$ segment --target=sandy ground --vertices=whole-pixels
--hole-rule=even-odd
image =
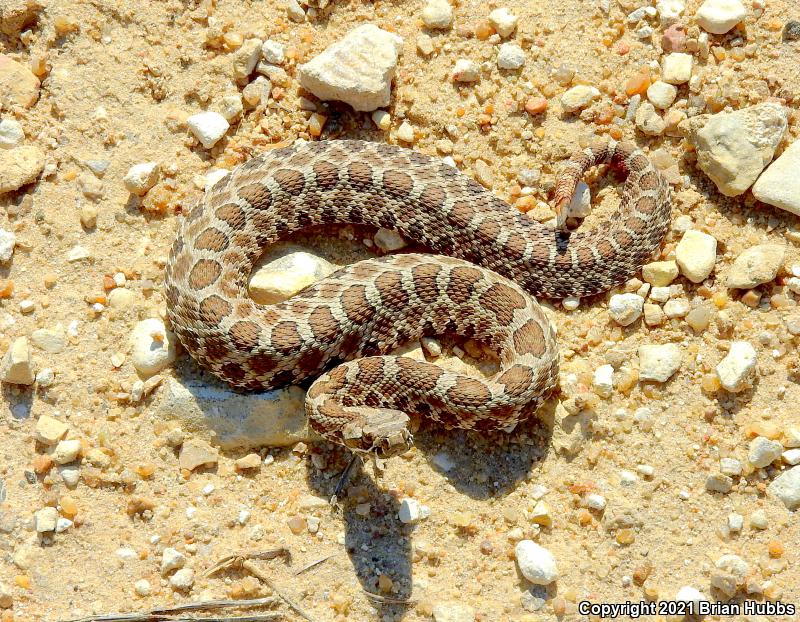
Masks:
[[[55,369],[55,384],[33,391],[3,384],[0,474],[7,493],[0,505],[0,579],[14,597],[2,620],[61,620],[116,610],[139,610],[188,600],[269,595],[272,591],[236,569],[206,578],[205,571],[230,552],[288,547],[293,559],[255,562],[314,620],[430,620],[435,606],[458,601],[472,607],[478,621],[577,618],[576,603],[672,598],[681,586],[693,586],[707,594],[715,559],[727,552],[747,560],[759,585],[771,580],[767,597],[800,604],[800,522],[764,490],[775,469],[749,473],[727,494],[708,493],[704,482],[725,455],[746,461],[748,440],[757,433],[781,433],[797,423],[800,387],[790,375],[797,339],[783,343],[785,354],[775,358],[759,336],[781,324],[783,311],[730,301],[731,335],[714,324],[698,335],[679,319],[652,330],[640,322],[622,330],[607,317],[607,296],[585,301],[576,312],[553,308],[566,371],[590,382],[593,369],[646,343],[676,342],[689,354],[680,371],[666,384],[641,383],[600,401],[585,431],[566,443],[553,398],[540,419],[509,436],[440,432],[423,423],[414,452],[391,461],[380,480],[368,468],[351,480],[340,514],[308,497],[329,498],[347,456],[327,445],[261,450],[275,460],[244,476],[233,465],[249,451],[222,451],[217,468],[182,474],[154,405],[159,393],[133,406],[114,398],[137,378],[130,363],[112,364],[136,321],[163,314],[162,272],[179,219],[203,194],[194,179],[214,167],[228,168],[278,142],[310,137],[294,69],[357,24],[368,21],[405,37],[391,104],[393,130],[378,131],[366,115],[335,104],[321,108],[328,118],[322,138],[352,137],[395,142],[394,133],[404,117],[419,131],[414,148],[434,155],[451,122],[462,128],[451,155],[468,174],[479,156],[491,166],[496,194],[507,199],[520,167],[542,168],[545,189],[563,157],[602,128],[592,117],[561,115],[556,105],[533,119],[519,107],[532,94],[556,97],[566,89],[550,76],[563,63],[575,70],[575,81],[619,91],[641,66],[660,58],[659,46],[640,42],[624,25],[624,16],[642,2],[613,2],[609,16],[586,0],[503,3],[520,18],[516,40],[530,53],[524,71],[511,77],[495,69],[475,87],[456,87],[446,79],[457,57],[493,62],[495,44],[464,35],[497,5],[469,0],[456,5],[454,29],[431,33],[437,52],[428,59],[417,53],[415,39],[423,31],[417,2],[336,2],[303,24],[291,23],[279,2],[239,0],[197,3],[50,0],[24,36],[0,35],[0,50],[27,65],[34,56],[47,62],[38,101],[31,109],[14,111],[30,143],[46,150],[48,166],[38,183],[0,198],[0,225],[17,233],[17,249],[0,276],[15,281],[13,298],[0,301],[0,349],[37,329],[80,323],[62,354],[35,353],[36,366]],[[797,218],[744,197],[726,200],[693,164],[680,137],[645,138],[628,122],[622,132],[648,150],[664,149],[680,170],[673,216],[686,215],[720,242],[716,272],[723,274],[739,251],[760,242],[787,243],[787,266],[800,258]],[[781,44],[780,27],[798,12],[790,0],[769,0],[758,20],[749,1],[744,37],[754,47],[744,60],[705,60],[703,94],[738,107],[764,100],[763,86],[793,109],[789,133],[797,137],[798,45]],[[185,118],[242,89],[232,78],[232,58],[221,32],[278,39],[293,50],[282,94],[265,109],[249,110],[212,151],[200,148],[185,129]],[[100,478],[85,477],[71,491],[55,472],[34,474],[35,460],[49,451],[34,440],[35,421],[45,414],[63,419],[88,449],[106,447],[113,463]],[[738,395],[702,392],[700,381],[722,357],[731,336],[757,344],[760,376],[754,389]],[[530,537],[554,553],[561,576],[546,589],[529,585],[514,562],[514,544]],[[157,160],[168,173],[143,207],[166,205],[162,214],[147,213],[121,182],[130,165]],[[104,276],[119,272],[155,286],[135,289],[134,305],[94,315],[90,303],[103,292]],[[62,502],[66,493],[78,508],[71,529],[42,538],[33,528],[33,512]],[[196,577],[191,592],[175,592],[158,571],[164,546],[183,551]],[[397,520],[400,499],[411,496],[428,506],[432,515],[413,528]],[[543,488],[553,525],[538,526],[528,516]],[[319,532],[292,533],[289,519],[319,517]],[[606,515],[580,507],[589,491],[607,498]],[[144,517],[126,512],[133,496],[150,500],[155,508]],[[745,516],[741,535],[722,533],[732,511]],[[91,250],[92,261],[69,263],[66,255],[76,244]],[[88,204],[97,207],[97,227],[83,228],[80,214]],[[767,529],[754,529],[749,518],[759,509],[768,517]],[[87,160],[110,161],[102,178],[89,171]],[[413,599],[410,605],[373,602],[364,591],[390,599]],[[152,585],[150,596],[136,596],[133,585],[144,578]],[[634,422],[633,413],[642,406],[652,411],[649,423]],[[663,253],[668,257],[680,234],[670,233]],[[19,301],[34,300],[34,313],[20,313]],[[761,287],[765,301],[780,286],[777,282]],[[294,572],[321,558],[326,560],[296,577]],[[601,211],[615,202],[616,192],[607,193]],[[690,300],[699,288],[682,279]],[[617,41],[629,44],[629,54],[619,55]],[[243,509],[251,514],[243,526],[236,521]],[[283,604],[286,619],[301,619]],[[730,35],[716,42],[730,51]],[[179,370],[195,365],[183,355]],[[727,291],[711,279],[712,292]]]

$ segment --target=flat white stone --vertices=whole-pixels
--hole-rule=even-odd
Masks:
[[[616,294],[612,296],[609,302],[609,314],[615,322],[623,326],[627,326],[633,323],[641,316],[643,309],[644,301],[643,297],[633,293],[627,293],[623,294]]]
[[[430,509],[413,498],[406,498],[401,501],[398,513],[398,517],[401,522],[405,524],[414,524],[426,518],[430,515]]]
[[[213,147],[225,134],[230,126],[228,122],[221,114],[212,111],[208,111],[190,116],[187,120],[187,125],[194,136],[200,141],[204,148],[209,149]]]
[[[800,466],[795,466],[785,471],[771,482],[768,487],[768,492],[780,499],[789,510],[794,510],[800,507]]]
[[[37,511],[34,515],[34,524],[35,530],[39,533],[45,533],[55,531],[57,525],[58,515],[58,510],[54,507],[46,507]]]
[[[691,281],[695,283],[700,283],[710,275],[715,266],[717,241],[713,236],[697,230],[687,230],[676,247],[676,262],[682,274]]]
[[[32,385],[35,379],[30,347],[28,338],[23,336],[15,339],[11,344],[8,350],[0,362],[0,381],[11,384]]]
[[[554,582],[558,577],[558,571],[556,561],[551,552],[547,549],[530,540],[522,540],[516,545],[515,550],[517,563],[524,577],[533,584],[540,585],[548,585]]]
[[[681,367],[681,348],[676,344],[648,344],[640,346],[638,351],[640,367],[640,379],[659,382],[665,382]]]
[[[124,185],[130,193],[141,196],[147,193],[147,191],[155,185],[158,180],[160,172],[160,168],[157,162],[152,161],[138,164],[131,167],[123,178]]]
[[[784,448],[780,442],[775,441],[759,436],[758,436],[750,442],[749,447],[748,459],[751,464],[758,468],[766,467],[779,458],[780,458]]]
[[[733,28],[747,16],[747,10],[740,0],[705,0],[697,11],[695,15],[698,25],[709,33],[716,34],[725,34]]]
[[[139,322],[135,325],[130,337],[131,349],[131,361],[139,374],[144,377],[151,377],[173,363],[176,357],[175,349],[177,339],[173,332],[167,330],[163,322],[156,318],[150,318]]]
[[[265,260],[258,263],[249,282],[249,291],[251,296],[257,303],[266,305],[277,304],[286,300],[309,285],[331,274],[335,268],[326,259],[291,245],[283,245],[273,249]]]
[[[328,47],[320,54],[298,68],[299,80],[302,86],[322,100],[336,100],[346,102],[358,111],[371,111],[389,105],[391,97],[391,84],[403,42],[401,37],[370,24],[365,24],[347,33],[344,38]]]
[[[728,392],[739,392],[750,386],[755,375],[757,360],[756,352],[750,343],[743,341],[733,341],[730,346],[729,352],[717,366],[716,371],[722,385]]]
[[[500,69],[511,70],[519,69],[525,64],[526,58],[524,50],[520,46],[515,43],[510,42],[501,44],[498,53],[497,60],[497,64]]]
[[[760,244],[747,249],[736,258],[731,268],[726,281],[727,287],[741,289],[749,289],[774,280],[784,261],[786,250],[785,246],[778,244]]]
[[[800,174],[800,140],[792,143],[760,176],[752,188],[753,195],[760,201],[787,211],[796,215],[800,216]]]

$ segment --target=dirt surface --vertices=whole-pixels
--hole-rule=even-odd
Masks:
[[[221,0],[217,3],[53,0],[27,11],[14,0],[2,0],[22,21],[0,30],[0,50],[41,77],[37,103],[4,107],[1,117],[19,120],[27,143],[45,151],[46,167],[37,182],[0,197],[0,227],[17,235],[13,260],[0,265],[0,279],[13,281],[13,295],[0,300],[0,352],[18,337],[61,326],[68,340],[58,354],[33,348],[33,370],[52,369],[56,378],[49,387],[3,384],[0,402],[0,580],[12,599],[1,620],[62,620],[121,610],[141,610],[193,600],[266,596],[274,591],[239,569],[204,575],[225,555],[287,547],[292,560],[254,561],[313,620],[503,620],[578,619],[577,603],[671,599],[682,586],[694,586],[715,601],[729,598],[710,586],[715,562],[724,553],[738,554],[749,566],[752,596],[741,588],[733,598],[800,604],[800,521],[765,489],[787,464],[757,469],[748,465],[748,442],[759,435],[785,442],[791,426],[800,426],[797,343],[783,323],[798,301],[785,285],[786,273],[754,290],[761,300],[750,306],[721,279],[741,250],[766,242],[786,245],[785,267],[800,264],[800,225],[797,216],[757,203],[749,193],[729,200],[697,167],[681,136],[646,137],[630,122],[608,125],[606,115],[625,116],[625,82],[661,55],[658,18],[652,39],[640,40],[624,16],[645,2],[612,0],[609,13],[588,0],[456,4],[453,28],[435,32],[423,27],[420,2],[335,2],[295,24],[278,1]],[[650,328],[641,320],[624,329],[608,318],[608,295],[582,301],[575,312],[550,304],[562,352],[562,389],[535,420],[508,436],[442,432],[423,422],[413,451],[389,462],[381,479],[368,467],[351,479],[338,513],[326,504],[348,459],[342,450],[315,443],[260,449],[260,467],[240,472],[234,462],[253,450],[220,450],[214,468],[180,469],[178,444],[156,408],[162,386],[135,404],[129,399],[137,375],[130,362],[128,340],[136,321],[164,316],[163,269],[180,218],[202,197],[203,175],[215,168],[229,168],[274,145],[313,137],[301,96],[313,102],[325,119],[321,139],[354,138],[394,142],[403,119],[415,128],[414,150],[452,158],[469,175],[480,157],[488,165],[496,195],[516,201],[521,168],[542,170],[532,196],[546,202],[561,160],[578,146],[614,127],[662,161],[675,190],[673,220],[683,216],[718,240],[716,271],[702,287],[677,277],[689,302],[710,308],[709,327],[695,332],[681,317]],[[747,1],[748,16],[740,29],[711,39],[720,52],[696,63],[707,113],[778,98],[791,110],[785,145],[798,137],[800,44],[781,42],[783,24],[799,15],[791,0]],[[295,68],[363,22],[401,34],[405,41],[394,81],[389,132],[343,104],[323,104],[299,88]],[[275,82],[269,103],[245,110],[217,146],[206,150],[187,132],[186,117],[217,106],[223,96],[242,92],[233,75],[235,47],[250,36],[287,44],[286,83]],[[35,429],[41,416],[58,418],[81,443],[80,481],[71,488],[48,458],[54,448],[36,440]],[[733,339],[751,342],[758,354],[758,378],[752,389],[734,395],[712,385],[713,372]],[[514,39],[526,52],[526,66],[516,73],[496,69],[497,40],[473,35],[498,5],[520,17]],[[667,383],[624,382],[641,344],[676,343],[685,355],[680,370]],[[545,587],[531,585],[518,571],[513,547],[528,538],[551,550],[560,571],[557,581]],[[593,370],[611,362],[620,386],[573,418],[558,403],[591,387]],[[166,546],[182,551],[195,575],[191,590],[176,590],[159,570]],[[131,165],[158,161],[162,179],[142,199],[129,193],[122,180]],[[570,85],[597,85],[603,96],[580,115],[563,114],[557,100]],[[722,457],[738,458],[746,468],[727,494],[705,490]],[[339,263],[369,255],[360,240],[373,233],[344,229],[329,252]],[[454,85],[449,76],[458,57],[490,64],[476,85]],[[33,515],[49,505],[73,522],[62,533],[37,533]],[[583,225],[596,223],[619,199],[613,182],[592,180],[598,208]],[[411,497],[430,508],[430,516],[412,527],[397,520],[401,500]],[[106,305],[114,275],[122,272],[133,297],[119,309]],[[200,376],[186,354],[161,376]],[[532,117],[523,107],[532,96],[550,100],[549,109]],[[417,50],[417,36],[430,34],[435,52],[427,58]],[[669,233],[661,257],[670,260],[682,233]],[[731,512],[745,517],[741,534],[726,531]],[[592,492],[606,498],[605,512],[584,507]],[[329,234],[298,239],[309,248],[329,245]],[[68,261],[76,245],[88,250],[88,259]],[[689,25],[699,2],[689,0],[683,21]],[[750,522],[759,509],[767,515],[763,530]],[[302,618],[284,603],[278,605],[288,620]],[[145,579],[151,593],[139,596],[134,585]],[[541,518],[533,510],[540,498],[549,508]],[[473,608],[455,616],[454,602]]]

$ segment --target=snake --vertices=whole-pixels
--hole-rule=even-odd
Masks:
[[[484,433],[497,430],[509,431],[536,412],[558,384],[559,358],[555,328],[534,297],[559,299],[600,294],[630,279],[657,250],[669,226],[671,203],[668,183],[644,153],[629,144],[608,140],[575,151],[557,175],[554,195],[555,223],[539,223],[493,194],[490,190],[439,158],[389,144],[355,140],[302,141],[269,150],[242,163],[215,184],[181,222],[166,266],[164,284],[168,322],[184,348],[203,367],[238,390],[261,391],[306,384],[304,408],[312,429],[324,438],[369,457],[386,458],[406,452],[413,444],[411,416],[427,417],[447,429],[460,428]],[[276,305],[257,304],[248,293],[249,276],[265,247],[297,231],[313,226],[351,224],[390,229],[432,253],[403,252],[374,257],[343,267]],[[418,358],[391,353],[405,342],[452,333],[476,340],[497,355],[500,367],[492,377],[473,377]],[[567,219],[570,201],[586,171],[605,162],[625,175],[618,208],[606,221],[585,230]]]

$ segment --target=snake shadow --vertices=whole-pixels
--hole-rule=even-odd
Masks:
[[[367,599],[375,611],[375,619],[402,620],[415,601],[413,572],[414,526],[402,523],[399,518],[401,491],[387,488],[381,478],[377,478],[371,466],[366,464],[353,469],[339,498],[344,531],[344,546]],[[428,462],[432,470],[439,472],[456,491],[478,501],[505,496],[523,482],[535,479],[535,474],[547,456],[551,442],[556,400],[551,398],[534,414],[510,432],[478,433],[461,430],[443,430],[435,422],[423,420],[414,436],[416,448],[413,467],[420,458]],[[322,442],[314,449],[324,460],[325,468],[307,468],[307,482],[312,490],[327,499],[331,496],[352,455],[342,447]],[[387,461],[387,480],[391,478],[391,472],[403,457]],[[380,590],[387,578],[391,581],[391,588],[387,594]],[[446,508],[431,508],[438,513],[445,512]]]

